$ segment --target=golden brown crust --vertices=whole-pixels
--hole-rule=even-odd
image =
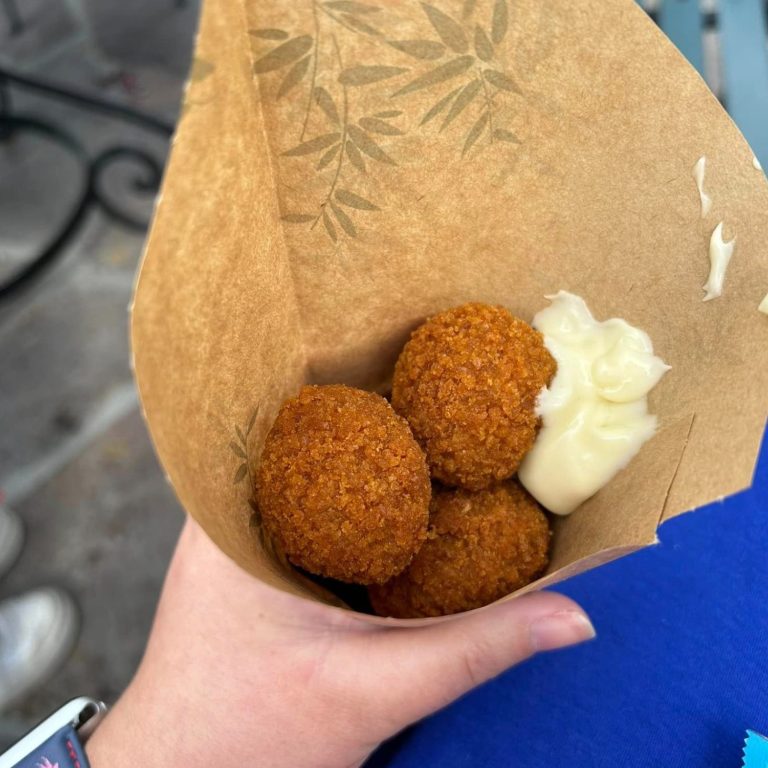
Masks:
[[[425,539],[431,490],[426,461],[407,424],[381,396],[344,386],[305,386],[297,397],[284,402],[266,439],[257,474],[257,500],[266,527],[293,563],[318,575],[364,584],[380,583],[405,569]]]
[[[478,490],[513,475],[524,455],[532,446],[538,426],[534,405],[538,394],[555,374],[556,362],[544,345],[542,335],[502,307],[479,304],[467,304],[435,315],[414,331],[397,362],[393,379],[392,406],[407,419],[417,440],[425,451],[433,477],[448,485]]]
[[[383,585],[370,587],[369,593],[374,610],[380,615],[407,618],[447,615],[486,605],[526,585],[543,572],[548,563],[548,553],[551,534],[546,516],[534,499],[514,480],[477,492],[445,489],[433,492],[430,527],[427,540],[407,570]]]

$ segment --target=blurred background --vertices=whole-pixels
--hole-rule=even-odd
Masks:
[[[41,585],[61,585],[77,599],[82,622],[74,651],[47,684],[0,713],[0,751],[65,699],[83,693],[113,701],[129,680],[141,653],[168,560],[182,521],[182,513],[159,468],[143,424],[131,376],[127,324],[132,283],[190,63],[199,5],[195,0],[0,0],[0,499],[23,519],[27,541],[18,563],[0,582],[0,600]],[[647,2],[646,8],[698,69],[744,131],[764,165],[768,160],[768,63],[763,2],[731,0]]]
[[[199,8],[197,0],[15,0],[0,0],[0,92],[7,96],[6,113],[40,123],[0,139],[0,286],[30,266],[73,216],[87,190],[89,173],[110,210],[93,200],[44,271],[0,297],[0,489],[6,505],[22,517],[27,541],[17,565],[0,582],[0,599],[43,585],[61,585],[77,598],[83,623],[75,650],[51,681],[8,711],[0,713],[0,751],[36,721],[69,698],[83,692],[112,702],[128,681],[140,657],[167,564],[183,515],[156,461],[141,417],[131,375],[127,323],[132,285],[154,199],[150,161],[163,167],[191,56]],[[27,77],[130,108],[131,114],[115,112],[23,85]],[[135,119],[134,111],[153,116],[154,123]],[[100,170],[94,171],[93,160],[106,157]],[[22,77],[21,83],[4,77],[4,72]]]

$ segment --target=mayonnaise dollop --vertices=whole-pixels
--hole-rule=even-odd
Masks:
[[[601,488],[636,455],[642,445],[655,433],[657,418],[648,413],[646,396],[669,368],[653,351],[652,342],[646,333],[617,318],[602,322],[596,321],[582,298],[561,290],[551,298],[551,304],[535,316],[533,324],[544,336],[545,344],[556,360],[558,368],[552,383],[539,394],[536,413],[542,417],[542,426],[533,447],[519,468],[519,479],[528,491],[549,511],[562,515],[568,514]]]

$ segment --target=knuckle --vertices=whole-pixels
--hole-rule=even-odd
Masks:
[[[470,639],[467,644],[462,654],[462,659],[464,674],[466,681],[471,687],[475,687],[486,681],[490,676],[494,667],[495,656],[489,644],[479,639]]]

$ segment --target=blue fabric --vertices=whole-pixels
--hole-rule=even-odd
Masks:
[[[477,768],[613,768],[617,766],[665,768],[734,768],[740,764],[746,728],[768,734],[768,449],[765,442],[752,490],[668,522],[659,531],[660,544],[575,578],[557,587],[587,608],[598,630],[598,639],[583,646],[538,657],[509,672],[384,746],[369,764],[378,768]],[[727,461],[727,438],[724,434],[724,457]]]
[[[90,768],[75,730],[72,726],[66,726],[58,731],[38,748],[16,765],[15,768]]]

